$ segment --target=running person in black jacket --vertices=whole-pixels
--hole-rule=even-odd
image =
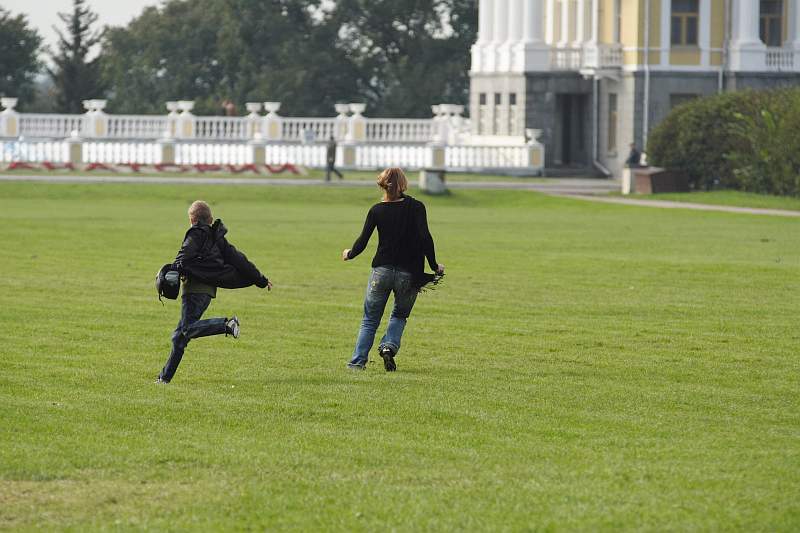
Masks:
[[[196,200],[191,206],[188,212],[191,226],[186,234],[173,266],[180,273],[183,281],[181,318],[172,336],[172,349],[169,357],[158,377],[157,383],[170,383],[180,363],[186,347],[191,339],[206,336],[224,334],[239,338],[239,322],[236,316],[229,318],[215,318],[200,320],[219,287],[233,289],[254,285],[271,290],[272,284],[245,255],[225,240],[227,229],[220,219],[214,221],[208,203]]]
[[[351,248],[343,251],[342,256],[345,261],[353,259],[363,251],[377,226],[379,237],[378,248],[372,262],[372,269],[364,303],[364,314],[353,355],[348,367],[354,369],[364,369],[390,293],[394,292],[394,305],[386,333],[379,343],[379,351],[387,371],[397,370],[394,358],[398,353],[405,326],[421,287],[431,280],[432,276],[424,273],[424,262],[426,258],[431,269],[441,275],[445,266],[436,262],[434,243],[428,228],[424,204],[405,194],[407,179],[400,168],[388,168],[380,174],[377,183],[384,191],[383,199],[369,210],[362,232]]]

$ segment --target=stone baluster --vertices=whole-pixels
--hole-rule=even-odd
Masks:
[[[255,139],[256,137],[263,138],[261,131],[261,124],[262,120],[259,114],[262,108],[261,102],[248,102],[244,105],[249,113],[246,118],[247,122],[247,130],[246,134],[248,139]]]
[[[84,116],[82,135],[87,138],[102,138],[107,136],[108,132],[108,115],[103,111],[107,104],[106,100],[97,99],[83,100],[83,105],[87,112]]]
[[[335,109],[337,114],[334,134],[337,141],[341,141],[347,139],[348,123],[349,119],[348,114],[350,110],[349,104],[338,103],[340,104],[335,104]]]
[[[0,104],[4,109],[0,114],[0,137],[12,138],[20,136],[20,128],[19,113],[14,109],[18,102],[17,98],[5,97],[0,99]]]
[[[275,141],[279,141],[283,139],[283,118],[278,113],[281,106],[281,102],[264,102],[264,108],[267,112],[267,114],[263,120],[262,135],[267,142]]]
[[[177,138],[182,139],[191,139],[195,137],[196,133],[196,121],[195,117],[191,112],[195,105],[193,101],[183,100],[185,101],[178,101],[178,107],[181,111],[180,115],[177,117],[176,128]]]

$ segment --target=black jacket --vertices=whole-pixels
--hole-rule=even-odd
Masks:
[[[172,266],[182,274],[195,278],[204,283],[222,288],[233,289],[255,285],[261,288],[266,287],[268,280],[246,256],[226,240],[227,229],[219,218],[211,226],[200,223],[192,226],[187,232],[180,250]]]

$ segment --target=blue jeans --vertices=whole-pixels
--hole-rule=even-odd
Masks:
[[[210,295],[195,293],[184,294],[182,296],[182,303],[181,318],[172,336],[172,349],[169,357],[159,376],[163,380],[168,382],[172,379],[181,361],[186,347],[191,339],[207,336],[226,333],[226,318],[216,318],[200,320],[202,315],[208,307],[212,299]]]
[[[363,366],[367,363],[369,354],[374,342],[374,338],[382,317],[390,293],[394,292],[394,305],[386,332],[380,342],[379,348],[390,347],[395,354],[399,351],[402,335],[418,293],[417,289],[413,285],[412,273],[393,267],[382,266],[373,269],[368,283],[364,305],[364,314],[353,355],[349,364]]]

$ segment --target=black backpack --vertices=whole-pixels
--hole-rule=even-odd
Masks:
[[[177,299],[180,288],[180,275],[178,271],[174,269],[172,264],[165,264],[159,271],[156,276],[155,285],[160,302],[162,297],[173,300]]]

